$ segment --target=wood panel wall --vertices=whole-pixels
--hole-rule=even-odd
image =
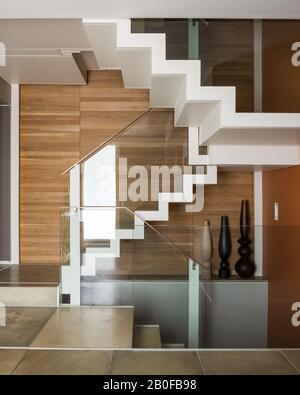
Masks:
[[[299,207],[300,195],[300,166],[296,166],[277,170],[263,172],[263,223],[264,227],[263,236],[263,265],[264,274],[268,280],[268,290],[269,294],[268,303],[268,335],[269,347],[300,347],[299,327],[292,326],[291,319],[293,313],[292,308],[293,303],[300,301],[300,252],[299,248],[300,238],[300,211]],[[274,202],[279,203],[279,221],[274,221]]]
[[[149,96],[147,90],[125,89],[120,71],[97,71],[89,73],[89,81],[87,86],[62,86],[22,85],[20,93],[20,262],[24,264],[60,264],[60,209],[67,203],[67,177],[61,177],[61,173],[87,153],[110,137],[140,114],[149,108]]]
[[[300,67],[293,66],[292,61],[292,56],[295,52],[291,50],[293,43],[299,42],[300,20],[264,20],[262,24],[262,112],[300,112],[300,94],[299,90],[300,78]]]
[[[81,158],[105,141],[119,130],[127,125],[144,112],[149,109],[149,91],[146,89],[125,89],[121,72],[119,71],[91,71],[89,74],[88,85],[80,87],[80,152]]]
[[[28,85],[21,86],[20,93],[20,263],[35,263],[41,264],[54,263],[58,264],[60,260],[60,208],[66,205],[66,181],[60,174],[67,168],[79,159],[80,119],[80,103],[79,88],[71,86],[35,86]]]

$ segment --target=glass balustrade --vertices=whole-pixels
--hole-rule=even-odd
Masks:
[[[202,265],[186,253],[169,239],[126,208],[108,207],[82,207],[77,209],[67,208],[62,210],[62,254],[63,258],[62,275],[62,301],[69,300],[71,305],[96,306],[134,306],[135,315],[134,320],[135,326],[141,330],[150,326],[159,326],[162,341],[168,346],[181,347],[197,347],[199,334],[199,282],[206,282],[202,270]],[[168,323],[173,321],[173,329]]]
[[[188,175],[194,173],[205,173],[205,166],[188,166],[188,128],[174,127],[174,115],[173,110],[151,109],[139,117],[133,122],[111,138],[103,143],[65,173],[66,189],[69,189],[69,202],[65,205],[76,206],[124,206],[133,211],[158,210],[159,193],[166,192],[183,192],[183,174]]]
[[[276,278],[267,278],[270,266],[275,265],[280,273],[286,257],[291,262],[299,262],[300,257],[295,247],[300,238],[299,227],[269,226],[249,226],[243,240],[240,226],[233,225],[227,226],[228,234],[229,252],[223,251],[219,244],[220,226],[154,224],[150,225],[126,208],[89,207],[80,209],[77,213],[77,238],[80,233],[80,262],[74,261],[80,271],[76,284],[81,306],[134,306],[134,348],[148,348],[141,340],[149,332],[159,332],[160,342],[150,343],[152,348],[166,347],[173,348],[243,348],[298,347],[297,327],[291,323],[296,320],[297,308],[290,295],[295,295],[295,289],[290,288],[290,278],[299,276],[299,265],[294,264],[295,271]],[[236,265],[241,257],[255,267],[254,275],[244,279]],[[71,274],[73,262],[68,260],[63,268],[63,292],[73,292],[64,288],[64,276],[77,277]],[[229,278],[219,278],[219,271],[221,262],[229,267]],[[62,217],[72,218],[67,209],[62,212]],[[242,245],[250,247],[249,251],[239,250]],[[66,237],[72,236],[72,228]],[[285,249],[290,246],[290,253]]]

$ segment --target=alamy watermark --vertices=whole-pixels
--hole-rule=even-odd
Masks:
[[[300,325],[300,302],[295,302],[294,304],[293,302],[291,309],[294,313],[292,315],[291,322],[293,327],[299,327]]]
[[[113,194],[114,185],[118,186],[118,200],[121,202],[152,202],[161,200],[167,202],[180,202],[185,203],[185,210],[188,212],[198,212],[202,210],[204,205],[204,185],[205,181],[204,166],[196,166],[196,172],[193,172],[193,166],[180,166],[176,165],[172,166],[163,165],[159,166],[155,165],[147,166],[138,165],[128,166],[128,159],[120,157],[118,161],[118,166],[98,164],[95,169],[95,173],[91,173],[91,169],[87,169],[85,177],[92,177],[92,182],[88,183],[92,189],[96,191],[96,200],[101,199],[108,202]]]
[[[294,67],[299,67],[300,65],[300,42],[294,42],[292,45],[291,49],[293,52],[291,59],[291,62]]]

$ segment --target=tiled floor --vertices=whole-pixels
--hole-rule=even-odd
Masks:
[[[112,351],[66,351],[44,350],[42,351],[28,351],[22,360],[22,361],[16,368],[13,373],[17,375],[42,374],[44,375],[50,372],[55,375],[60,374],[86,374],[91,375],[108,374],[110,367],[112,355]]]
[[[16,307],[6,307],[6,326],[0,326],[0,347],[28,347],[36,337],[47,322],[56,309],[54,308]]]
[[[198,352],[198,355],[204,370],[208,375],[223,374],[271,374],[275,375],[292,374],[297,374],[296,370],[293,367],[281,353],[277,351],[273,351],[248,351],[244,352],[234,351],[220,351],[216,352],[210,351],[202,351]]]
[[[284,351],[284,356],[282,351],[218,351],[171,351],[167,350],[159,351],[98,351],[92,350],[88,351],[62,350],[30,350],[26,352],[22,350],[0,350],[0,374],[15,374],[19,375],[36,374],[109,374],[113,375],[118,374],[126,375],[130,374],[147,375],[155,374],[172,375],[238,374],[295,375],[300,374],[294,366],[300,362],[300,350]]]
[[[119,307],[62,307],[58,308],[38,307],[6,307],[6,326],[0,326],[0,347],[29,347],[27,346],[50,348],[132,348],[133,324],[133,308]]]
[[[8,375],[11,374],[22,358],[26,353],[26,350],[7,349],[1,349],[0,352],[0,374],[4,375]]]
[[[31,345],[35,347],[65,348],[128,348],[132,347],[133,322],[133,308],[101,307],[65,307],[57,309],[51,318],[46,324]]]
[[[119,375],[123,374],[128,375],[132,375],[136,374],[141,375],[149,374],[176,375],[202,375],[203,371],[196,353],[194,352],[166,351],[155,351],[151,352],[147,351],[115,351],[113,355],[110,374]]]

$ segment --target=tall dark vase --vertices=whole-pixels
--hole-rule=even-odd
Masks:
[[[240,218],[240,234],[241,236],[238,242],[240,245],[238,252],[241,258],[236,262],[235,269],[239,276],[243,278],[249,278],[253,276],[255,271],[255,266],[253,262],[250,257],[251,255],[251,250],[249,246],[251,244],[251,240],[248,238],[249,230],[249,215],[248,200],[242,200]]]
[[[221,222],[219,240],[219,255],[221,259],[219,271],[219,277],[223,279],[225,279],[229,278],[231,273],[230,271],[229,264],[228,260],[231,254],[231,240],[229,224],[229,220],[227,216],[222,216],[221,218]]]

